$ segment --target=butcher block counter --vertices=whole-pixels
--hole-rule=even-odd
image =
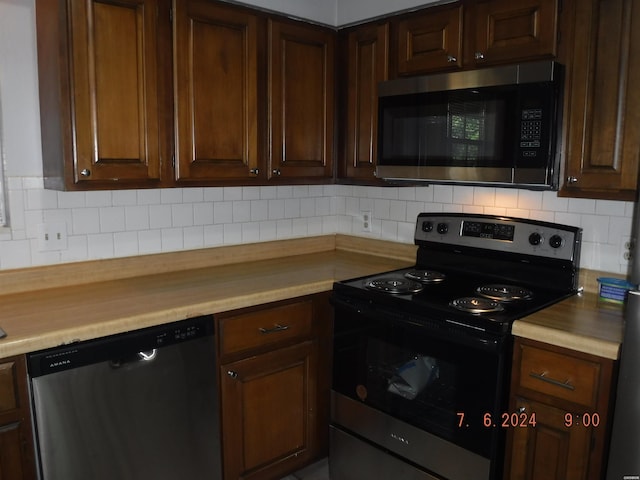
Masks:
[[[583,270],[580,273],[580,284],[583,289],[580,293],[543,310],[539,312],[514,322],[511,330],[514,335],[614,360],[618,358],[620,345],[622,341],[623,329],[622,306],[600,300],[597,291],[597,277],[613,275]]]
[[[0,341],[0,358],[202,315],[217,313],[330,290],[334,281],[357,277],[413,265],[415,261],[415,246],[341,235],[323,236],[127,258],[4,271],[0,271],[0,300],[2,307],[0,326],[8,335]],[[622,316],[620,308],[612,308],[601,304],[589,286],[583,293],[514,323],[513,331],[516,335],[595,354],[607,358],[617,358],[622,334]],[[585,281],[591,285],[596,279],[584,273]]]

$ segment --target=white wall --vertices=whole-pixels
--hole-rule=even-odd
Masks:
[[[334,26],[341,26],[359,22],[391,13],[410,9],[435,3],[447,3],[455,0],[321,0],[224,0],[227,1],[251,5],[266,9],[284,13],[295,17],[307,19],[324,24]]]
[[[411,243],[413,227],[417,214],[422,211],[460,211],[519,216],[559,222],[584,227],[582,267],[624,273],[627,268],[621,254],[623,241],[630,236],[633,203],[559,198],[552,192],[452,186],[375,188],[340,185],[311,186],[200,188],[87,192],[56,192],[43,189],[41,161],[33,0],[0,0],[0,108],[11,227],[0,232],[0,269],[7,269],[106,258],[316,235],[339,232]],[[67,226],[68,248],[61,251],[39,253],[37,238],[38,224],[62,220]],[[360,228],[360,211],[364,209],[373,211],[373,233],[363,233]],[[288,4],[285,0],[263,0],[272,7]],[[304,0],[310,13],[313,0]],[[385,3],[370,1],[379,8]],[[298,1],[289,0],[289,7]],[[374,10],[362,9],[368,14]]]
[[[435,3],[447,3],[455,0],[396,0],[392,1],[384,0],[338,0],[337,13],[337,25],[341,26],[359,22],[391,13],[415,8]]]

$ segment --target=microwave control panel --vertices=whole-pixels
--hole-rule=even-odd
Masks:
[[[538,154],[538,150],[541,145],[543,108],[535,108],[522,110],[520,134],[520,148],[524,157],[536,157]]]

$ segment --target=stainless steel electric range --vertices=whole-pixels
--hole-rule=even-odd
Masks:
[[[335,283],[331,300],[335,309],[331,425],[329,465],[331,480],[389,479],[416,480],[496,480],[502,478],[505,431],[501,422],[507,412],[512,343],[511,328],[512,322],[577,293],[581,228],[520,218],[450,213],[421,213],[416,221],[415,242],[418,247],[415,267]]]

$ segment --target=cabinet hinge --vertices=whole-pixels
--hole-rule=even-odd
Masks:
[[[169,15],[170,23],[174,22],[173,21],[173,8],[171,5],[169,8]]]

